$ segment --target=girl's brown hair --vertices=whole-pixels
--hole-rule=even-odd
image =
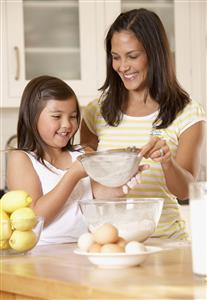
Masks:
[[[33,79],[28,83],[24,90],[21,100],[17,128],[17,141],[18,149],[28,152],[34,152],[36,155],[38,160],[44,164],[44,145],[45,145],[40,136],[37,129],[37,122],[40,114],[46,105],[47,101],[50,100],[65,101],[71,98],[75,99],[77,107],[77,116],[78,128],[79,126],[81,117],[80,114],[80,110],[77,98],[73,90],[63,81],[55,77],[48,76],[44,75]],[[63,150],[69,149],[67,150],[73,151],[74,149],[73,143],[75,138],[73,136],[68,142],[68,143]]]

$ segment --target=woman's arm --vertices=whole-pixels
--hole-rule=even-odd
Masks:
[[[82,119],[80,131],[80,144],[83,146],[87,145],[88,146],[92,148],[93,150],[97,150],[98,144],[98,137],[89,130],[84,120],[85,119]],[[85,150],[87,153],[87,148]]]
[[[65,174],[59,182],[51,191],[44,195],[43,194],[40,181],[38,176],[29,158],[23,151],[16,150],[10,152],[8,157],[7,172],[7,185],[10,190],[15,190],[19,189],[24,190],[32,197],[33,201],[31,205],[37,215],[43,216],[45,220],[45,224],[48,225],[55,217],[61,210],[63,206],[68,199],[75,186],[81,178],[87,176],[80,162],[78,161],[74,162],[68,172],[65,173]]]
[[[181,200],[189,199],[189,183],[195,181],[198,175],[200,167],[201,155],[201,149],[204,138],[205,128],[205,122],[200,121],[190,127],[182,133],[179,139],[179,143],[177,151],[175,158],[172,158],[170,150],[166,142],[158,137],[153,137],[149,143],[142,148],[141,154],[147,158],[151,158],[155,161],[160,162],[164,173],[167,186],[171,193]],[[162,148],[164,155],[160,157],[160,149]]]

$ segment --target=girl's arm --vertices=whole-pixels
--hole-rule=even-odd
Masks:
[[[93,180],[91,180],[92,187],[93,193],[94,198],[99,199],[103,199],[105,200],[113,198],[119,198],[124,196],[123,188],[121,187],[116,188],[108,187],[102,185],[98,183]]]
[[[23,151],[18,150],[14,151],[11,151],[8,157],[7,172],[7,185],[10,191],[20,189],[25,191],[32,197],[33,201],[31,206],[37,214],[43,216],[45,220],[45,225],[49,225],[52,221],[61,210],[74,188],[81,178],[86,177],[87,175],[80,162],[76,160],[54,188],[48,193],[43,195],[43,193],[40,180],[28,156]],[[102,198],[121,197],[125,195],[122,187],[114,188],[110,188],[102,185],[97,182],[91,181],[94,198]],[[135,176],[133,178],[130,187],[138,183]],[[146,169],[147,165],[139,166],[139,171]]]
[[[75,186],[81,178],[87,176],[80,162],[78,161],[74,162],[69,170],[65,174],[59,182],[51,191],[44,195],[43,194],[40,181],[38,175],[37,175],[29,158],[23,151],[16,150],[10,152],[8,157],[7,172],[7,185],[9,190],[15,190],[19,189],[24,190],[32,197],[33,201],[31,205],[37,215],[43,216],[45,220],[45,224],[48,225],[55,217],[61,210],[63,206],[68,199]]]
[[[167,186],[171,193],[181,200],[189,199],[189,183],[195,181],[198,175],[200,167],[201,155],[201,149],[204,138],[205,128],[204,122],[200,121],[190,127],[182,133],[179,139],[179,143],[175,159],[172,157],[170,150],[165,140],[163,140],[158,137],[153,137],[150,142],[143,147],[141,153],[146,158],[150,158],[155,161],[160,162],[164,173]],[[162,157],[159,149],[163,150],[164,154]]]

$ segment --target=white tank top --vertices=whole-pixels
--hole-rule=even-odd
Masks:
[[[90,179],[91,178],[87,177],[82,179],[78,182],[70,196],[60,212],[53,221],[46,227],[42,231],[38,245],[41,245],[55,243],[61,243],[76,242],[78,238],[82,233],[87,232],[87,227],[83,217],[78,206],[78,200],[85,199],[92,199],[92,191],[91,186]],[[51,171],[38,161],[33,153],[26,153],[29,157],[38,176],[40,180],[42,187],[43,194],[45,194],[52,190],[62,178],[66,171],[58,169],[53,166],[49,163],[45,161],[46,165],[53,171]],[[77,151],[70,153],[73,162],[81,153]]]

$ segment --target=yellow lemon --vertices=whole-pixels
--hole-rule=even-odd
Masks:
[[[10,219],[12,227],[15,229],[23,231],[30,230],[35,226],[37,222],[37,218],[34,212],[31,208],[27,207],[23,207],[25,208],[20,208],[16,210],[11,214]]]
[[[28,194],[27,192],[20,190],[12,190],[14,191],[10,191],[3,195],[0,201],[0,207],[5,211],[9,213],[11,213],[15,211],[15,210],[19,208],[28,206],[31,204],[32,200],[32,199]]]
[[[12,233],[11,225],[9,217],[6,212],[4,212],[1,208],[0,210],[0,240],[5,240],[9,239]]]
[[[30,230],[28,231],[23,231],[15,230],[12,234],[9,240],[10,247],[15,250],[19,252],[20,252],[26,251],[34,247],[37,241],[37,238],[34,232]]]
[[[6,250],[10,248],[9,241],[10,240],[1,240],[0,243],[0,249],[2,250]]]

